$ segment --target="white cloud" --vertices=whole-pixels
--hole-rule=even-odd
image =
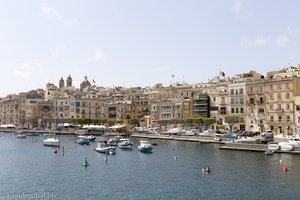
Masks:
[[[72,25],[77,25],[79,24],[79,20],[75,18],[67,18],[62,15],[59,11],[47,5],[44,5],[42,8],[41,15],[49,19],[50,20],[55,20],[61,23]]]
[[[233,4],[232,8],[232,12],[237,15],[240,15],[242,11],[242,2],[240,0],[236,0]]]
[[[265,46],[269,43],[270,39],[270,38],[264,36],[260,36],[256,37],[254,40],[244,39],[246,38],[242,39],[241,44],[241,46],[246,47],[261,47]]]
[[[57,58],[64,54],[66,51],[66,47],[62,45],[60,46],[58,46],[50,48],[50,53],[53,58]]]
[[[300,31],[297,29],[291,27],[287,27],[288,34],[290,35],[294,35],[299,33]]]
[[[290,43],[290,38],[285,36],[280,36],[276,38],[276,45],[280,47],[284,47]]]
[[[37,73],[42,72],[44,68],[41,64],[37,63],[30,63],[32,64],[24,63],[20,63],[14,71],[14,75],[17,77],[25,79],[29,79],[31,76],[35,76],[36,74]]]
[[[160,71],[162,71],[167,70],[172,68],[169,66],[163,66],[157,69]]]
[[[103,53],[101,51],[97,50],[96,49],[94,58],[97,62],[99,60],[103,60],[105,57]]]
[[[90,61],[97,61],[104,60],[106,58],[105,54],[101,51],[97,49],[96,49],[94,53],[94,55],[87,59]]]

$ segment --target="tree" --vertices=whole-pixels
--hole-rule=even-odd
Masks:
[[[129,120],[129,124],[132,125],[138,125],[139,123],[139,119],[135,118],[133,118]]]
[[[239,123],[240,121],[240,116],[238,115],[231,114],[233,115],[229,115],[225,116],[225,122],[229,124],[230,130],[231,132],[232,130],[233,125]]]
[[[203,124],[207,126],[208,127],[213,124],[215,123],[215,119],[213,118],[204,118],[203,120]]]

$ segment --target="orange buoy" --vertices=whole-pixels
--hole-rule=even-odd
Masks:
[[[286,165],[284,163],[283,172],[286,173],[287,173],[288,169]]]

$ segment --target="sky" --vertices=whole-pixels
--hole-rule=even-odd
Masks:
[[[45,89],[47,83],[53,83],[58,86],[59,79],[71,75],[74,87],[78,87],[86,75],[90,81],[98,86],[109,87],[117,86],[132,87],[141,87],[152,86],[157,83],[168,85],[173,82],[186,82],[191,84],[205,82],[218,75],[221,70],[229,77],[252,70],[264,74],[269,71],[278,70],[286,66],[297,66],[300,62],[300,14],[299,10],[300,1],[292,0],[282,1],[274,0],[149,0],[53,0],[49,1],[29,0],[1,0],[0,13],[0,70],[1,74],[0,83],[0,97],[39,88]]]

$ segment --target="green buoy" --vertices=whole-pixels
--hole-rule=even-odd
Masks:
[[[89,164],[87,160],[87,157],[85,157],[85,158],[82,165],[86,167],[90,165]]]

